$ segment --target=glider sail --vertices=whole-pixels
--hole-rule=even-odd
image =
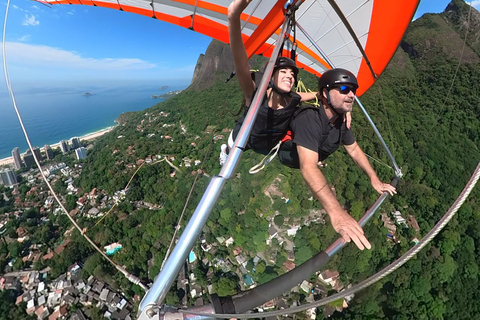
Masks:
[[[323,51],[335,66],[349,70],[357,76],[359,83],[358,96],[366,91],[383,71],[396,50],[401,39],[416,10],[419,0],[390,1],[374,0],[300,0],[301,4],[295,15],[295,20]],[[230,0],[214,0],[208,1],[192,0],[39,0],[39,2],[51,4],[73,4],[105,7],[143,15],[190,29],[228,44],[227,10]],[[241,15],[243,26],[242,31],[248,55],[261,54],[268,57],[272,54],[274,41],[280,32],[280,27],[284,20],[283,10],[286,1],[265,1],[254,0]],[[318,76],[331,67],[322,57],[305,34],[298,33],[296,37],[298,66]]]

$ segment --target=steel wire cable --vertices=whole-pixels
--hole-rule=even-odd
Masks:
[[[399,268],[412,258],[430,242],[447,224],[451,220],[473,189],[480,178],[480,161],[471,177],[460,194],[450,208],[431,230],[413,247],[400,257],[389,265],[365,280],[355,285],[350,288],[317,301],[296,307],[268,312],[249,314],[215,314],[197,313],[193,311],[178,309],[179,312],[219,318],[231,318],[250,319],[284,315],[303,311],[325,305],[339,299],[353,294],[368,287],[384,278]]]
[[[113,261],[86,235],[76,221],[71,217],[55,191],[48,180],[39,161],[36,154],[32,152],[36,164],[44,181],[65,215],[80,233],[83,238],[98,252],[119,271],[131,282],[140,286],[145,291],[147,291],[147,287],[143,284],[141,282],[139,278],[131,274],[125,269]],[[7,0],[3,31],[2,40],[2,57],[4,70],[4,74],[7,87],[12,103],[21,127],[30,150],[33,150],[33,147],[19,111],[17,105],[14,93],[11,85],[6,62],[6,28],[10,3],[10,0]]]
[[[183,208],[180,216],[176,226],[171,240],[161,265],[160,270],[163,270],[165,264],[173,248],[173,246],[177,240],[177,235],[181,228],[181,223],[185,214],[187,207],[189,203],[198,179],[200,175],[197,170],[197,173],[191,187]],[[230,97],[233,85],[231,85],[225,97],[224,102],[222,106],[222,110],[219,114],[215,130],[213,130],[212,137],[205,152],[203,160],[200,169],[202,171],[207,158],[210,154],[210,151],[214,141],[214,138],[217,132],[217,128],[219,125],[225,111],[225,107],[227,103],[228,98]],[[165,156],[165,160],[173,167],[176,168],[173,164],[172,165]]]

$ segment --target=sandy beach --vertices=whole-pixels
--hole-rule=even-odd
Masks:
[[[94,132],[79,137],[80,140],[92,140],[101,136],[104,134],[109,132],[115,128],[115,126],[113,126]],[[8,158],[0,159],[0,166],[8,165],[13,164],[13,157],[6,157]],[[60,143],[56,143],[49,146],[53,149],[58,148],[60,147]],[[43,151],[43,146],[39,146],[40,147]],[[23,152],[22,155],[24,154]]]

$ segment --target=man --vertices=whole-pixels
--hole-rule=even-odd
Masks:
[[[396,189],[389,184],[380,181],[365,155],[356,142],[351,130],[347,128],[343,120],[345,113],[351,112],[354,101],[355,93],[358,86],[356,77],[346,69],[332,69],[325,72],[319,80],[319,96],[322,106],[318,108],[302,108],[294,116],[291,123],[291,128],[293,132],[293,140],[283,146],[279,154],[280,161],[288,166],[300,168],[301,173],[315,197],[319,200],[329,216],[333,227],[343,238],[347,242],[353,241],[360,250],[372,248],[370,244],[366,238],[360,225],[343,209],[328,185],[326,180],[318,166],[318,162],[323,160],[329,155],[338,149],[339,145],[343,144],[349,155],[355,162],[368,176],[374,189],[379,193],[388,192],[392,195],[396,193]]]

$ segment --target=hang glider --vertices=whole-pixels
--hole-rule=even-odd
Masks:
[[[406,0],[399,2],[376,0],[289,0],[269,1],[253,0],[241,16],[243,22],[242,33],[248,56],[259,54],[271,57],[233,147],[218,176],[214,176],[180,238],[161,271],[139,305],[139,319],[160,318],[159,308],[185,260],[195,243],[225,183],[233,174],[243,151],[271,75],[275,58],[282,50],[287,51],[296,46],[297,62],[298,66],[318,76],[332,67],[341,67],[349,70],[357,76],[361,91],[357,91],[357,96],[366,91],[384,70],[396,50],[403,35],[416,10],[419,0]],[[178,25],[228,43],[227,13],[230,0],[203,1],[197,0],[120,0],[116,1],[64,0],[36,0],[47,4],[75,4],[99,6],[136,13]],[[213,301],[207,313],[216,314],[232,310],[228,317],[248,310],[280,294],[317,270],[346,243],[340,238],[330,247],[286,275],[247,292]],[[395,167],[395,179],[401,178],[401,172],[377,129],[358,99],[356,100],[382,142]],[[387,196],[384,192],[362,219],[362,224],[368,220]],[[295,21],[295,33],[286,32],[292,25]],[[282,41],[286,36],[291,41],[284,46]]]
[[[330,67],[329,62],[334,66],[349,70],[357,76],[360,86],[357,96],[363,94],[383,71],[397,48],[402,37],[416,10],[419,0],[390,1],[372,0],[304,0],[295,14],[295,19],[298,25],[305,32],[297,32],[296,37],[298,66],[318,76]],[[227,11],[230,0],[214,0],[208,1],[190,0],[36,0],[48,4],[72,4],[105,7],[135,13],[184,27],[224,42],[228,44]],[[261,54],[268,57],[272,54],[273,46],[284,20],[284,11],[285,1],[262,1],[254,0],[242,15],[243,26],[242,31],[248,55]],[[328,62],[312,44],[313,40],[329,60]]]

